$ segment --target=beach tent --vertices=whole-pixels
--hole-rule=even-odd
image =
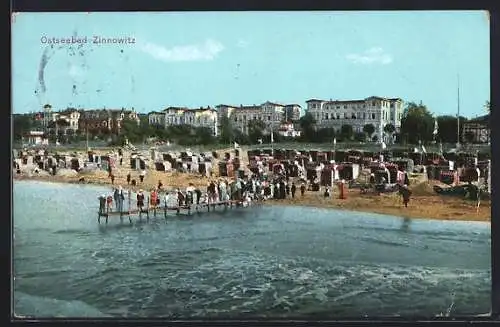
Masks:
[[[79,158],[71,158],[70,163],[70,169],[77,171],[80,169],[80,163],[78,159]]]

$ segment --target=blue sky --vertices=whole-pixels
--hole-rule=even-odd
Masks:
[[[13,113],[37,111],[47,102],[57,110],[68,107],[87,108],[110,108],[133,107],[140,112],[160,110],[168,106],[183,106],[196,107],[223,104],[259,104],[268,100],[283,103],[297,103],[305,107],[305,101],[310,98],[335,99],[360,99],[371,96],[400,97],[406,101],[424,102],[435,114],[457,114],[457,75],[460,75],[461,113],[470,117],[484,114],[484,104],[490,93],[489,22],[485,11],[461,11],[435,12],[413,11],[393,12],[225,12],[127,13],[22,13],[13,15],[12,36]],[[75,35],[80,38],[87,37],[87,43],[76,49],[78,45],[58,44],[52,47],[46,43],[49,38],[70,38]],[[134,38],[135,44],[93,44],[94,35],[106,38]],[[47,64],[41,69],[41,58],[45,52]]]

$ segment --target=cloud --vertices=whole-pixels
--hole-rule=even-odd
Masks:
[[[249,42],[245,40],[241,39],[242,40],[238,40],[237,45],[237,47],[244,48],[246,48],[249,44]]]
[[[393,60],[392,56],[384,51],[381,47],[374,47],[363,52],[359,54],[348,54],[345,58],[355,64],[384,64],[382,65],[390,64]]]
[[[140,45],[140,49],[154,58],[165,62],[186,61],[206,61],[213,60],[220,52],[224,50],[224,46],[218,41],[207,39],[204,43],[187,45],[176,46],[169,48],[152,43],[146,42]]]

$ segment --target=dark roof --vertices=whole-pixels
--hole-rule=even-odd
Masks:
[[[310,99],[304,102],[307,102],[305,103],[314,102],[321,102],[325,100],[315,99]]]
[[[286,104],[285,107],[294,106],[296,106],[301,107],[301,105],[297,104]]]
[[[480,124],[484,123],[488,123],[489,121],[489,115],[485,115],[483,116],[482,116],[474,118],[468,120],[468,123],[480,123]]]
[[[333,100],[331,101],[330,101],[325,102],[331,104],[342,103],[365,103],[365,100]]]

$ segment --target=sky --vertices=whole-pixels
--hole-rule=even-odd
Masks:
[[[398,97],[407,102],[422,102],[436,115],[457,115],[457,91],[460,84],[460,114],[469,117],[485,115],[484,103],[490,98],[490,51],[488,14],[483,11],[407,11],[349,12],[238,12],[36,13],[18,13],[12,15],[12,113],[38,112],[48,102],[56,111],[68,108],[134,108],[139,112],[159,111],[169,106],[185,106],[195,108],[220,105],[253,105],[270,101],[285,104],[299,104],[306,108],[305,101],[312,98],[339,100],[363,99],[371,96]],[[115,44],[94,43],[96,37],[121,39]],[[88,42],[71,44],[50,42],[71,38]]]

